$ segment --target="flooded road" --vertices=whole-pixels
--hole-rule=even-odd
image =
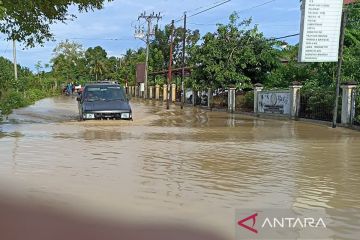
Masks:
[[[102,121],[77,122],[77,103],[73,98],[60,97],[40,101],[36,105],[15,111],[6,123],[0,125],[0,164],[1,188],[8,186],[21,187],[29,198],[42,197],[53,204],[74,206],[83,210],[115,217],[137,220],[184,222],[217,231],[231,239],[235,237],[235,209],[311,209],[318,208],[325,212],[329,209],[360,209],[360,132],[343,129],[337,129],[298,122],[257,119],[245,116],[187,108],[182,111],[179,106],[173,106],[168,112],[160,102],[145,102],[134,99],[131,104],[134,112],[134,122]],[[345,228],[332,230],[337,239],[346,239],[347,230],[359,229],[360,215],[344,215]]]

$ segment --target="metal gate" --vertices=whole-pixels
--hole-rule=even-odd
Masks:
[[[335,95],[335,91],[320,91],[318,92],[311,92],[303,93],[300,98],[300,106],[299,117],[302,118],[325,121],[332,121],[333,117],[334,103]],[[340,121],[341,115],[341,97],[339,97],[339,107],[338,122]]]

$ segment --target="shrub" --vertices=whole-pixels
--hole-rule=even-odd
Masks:
[[[253,109],[254,107],[254,92],[252,91],[248,92],[245,95],[244,108],[249,109]]]
[[[251,90],[250,92],[247,92],[236,95],[236,108],[241,110],[242,111],[251,111],[253,110],[254,102],[254,94]]]
[[[301,107],[302,117],[314,119],[327,121],[331,121],[333,113],[334,106],[335,92],[332,90],[326,90],[317,88],[315,91],[306,91],[302,92],[301,101]],[[341,111],[341,99],[339,98],[340,105],[339,106],[339,111]]]
[[[26,98],[29,102],[30,103],[32,104],[36,102],[36,101],[46,97],[46,93],[43,91],[39,89],[28,89],[30,90],[26,91]]]
[[[3,114],[6,115],[10,114],[12,109],[14,109],[24,107],[28,105],[28,103],[24,97],[23,98],[23,94],[15,91],[11,91],[6,93],[5,93],[0,102],[0,109],[1,109]]]
[[[218,108],[227,108],[228,106],[228,99],[227,95],[223,94],[225,95],[222,95],[214,96],[212,101],[213,103],[213,107]]]

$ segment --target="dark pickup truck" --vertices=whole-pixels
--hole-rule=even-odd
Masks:
[[[80,120],[94,120],[107,119],[128,120],[132,120],[132,111],[130,105],[123,87],[118,84],[104,83],[99,83],[95,84],[90,84],[86,85],[82,93],[77,99],[79,108]]]

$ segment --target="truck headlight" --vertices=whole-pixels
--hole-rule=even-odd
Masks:
[[[131,114],[129,113],[122,113],[121,116],[122,119],[130,119],[131,118]]]
[[[89,113],[87,113],[83,115],[84,119],[95,119],[95,114]]]

